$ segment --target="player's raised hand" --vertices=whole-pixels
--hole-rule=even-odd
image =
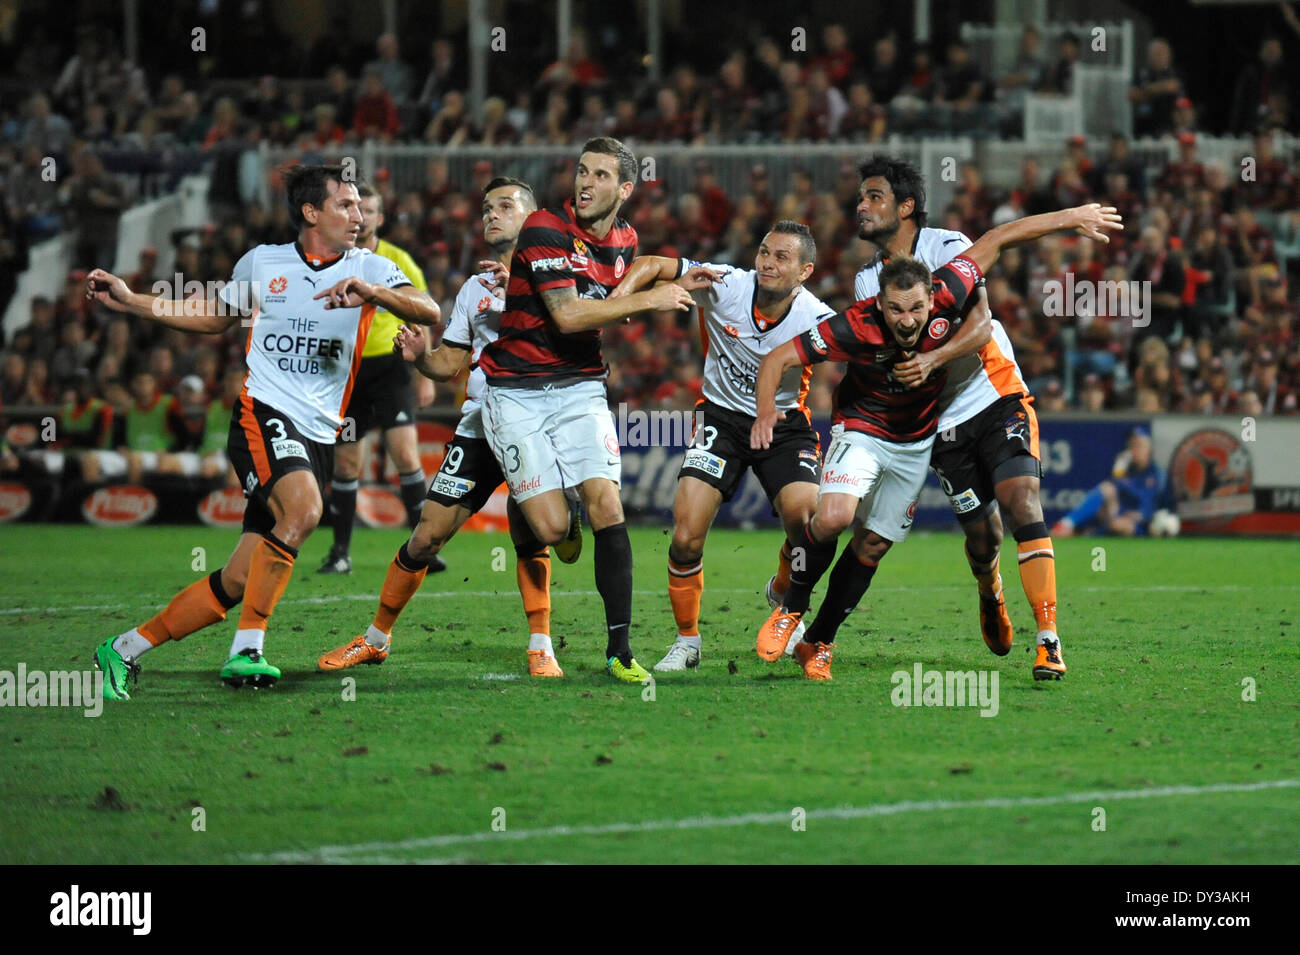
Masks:
[[[326,299],[325,307],[329,309],[338,308],[354,308],[359,307],[369,301],[374,294],[374,286],[357,276],[349,276],[331,287],[315,295],[314,299]]]
[[[936,366],[935,362],[929,353],[920,352],[908,360],[895,365],[893,369],[894,376],[903,384],[909,387],[918,387],[926,381]]]
[[[422,327],[402,324],[393,340],[393,346],[394,352],[400,355],[407,362],[413,362],[426,352],[426,340]]]
[[[778,410],[772,409],[757,416],[751,430],[750,442],[752,450],[766,450],[770,447],[775,427],[780,421],[782,417]]]
[[[488,276],[479,276],[480,283],[495,294],[499,291],[503,293],[509,277],[509,271],[507,267],[495,259],[481,260],[477,263],[477,271],[492,273]]]
[[[693,266],[676,280],[676,284],[688,290],[697,290],[711,287],[716,282],[721,281],[721,275],[705,266]]]
[[[694,302],[689,292],[684,288],[674,282],[668,282],[651,289],[646,293],[649,297],[649,309],[657,311],[687,310],[693,306]]]
[[[87,287],[86,298],[97,302],[114,311],[128,311],[127,302],[131,293],[123,279],[102,269],[93,269],[87,277]]]
[[[1123,221],[1116,208],[1109,206],[1102,206],[1098,203],[1091,203],[1069,210],[1076,221],[1072,225],[1079,234],[1091,239],[1109,244],[1110,238],[1104,230],[1112,231],[1123,230]]]

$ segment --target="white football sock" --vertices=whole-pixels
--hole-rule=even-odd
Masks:
[[[236,633],[231,646],[230,657],[237,655],[243,650],[251,648],[257,650],[260,654],[263,650],[265,637],[265,631],[256,629],[239,629]]]
[[[139,632],[138,628],[134,628],[120,635],[113,641],[112,648],[122,656],[125,660],[134,661],[145,653],[154,648],[153,644]]]
[[[700,635],[687,636],[679,633],[677,640],[678,642],[698,650],[702,649],[702,639]]]
[[[554,657],[554,651],[551,638],[548,634],[534,633],[530,635],[529,650],[543,650],[549,656]]]
[[[1037,645],[1043,645],[1046,639],[1050,639],[1058,641],[1059,646],[1059,635],[1053,631],[1047,630],[1040,630],[1037,636]]]
[[[365,635],[365,642],[372,647],[379,649],[387,649],[390,641],[390,635],[384,633],[371,623]]]

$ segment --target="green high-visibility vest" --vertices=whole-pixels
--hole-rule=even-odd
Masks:
[[[104,402],[96,398],[89,401],[79,410],[76,405],[70,404],[64,406],[61,413],[60,427],[64,435],[93,433],[104,408]],[[112,428],[105,428],[96,447],[107,450],[111,448]]]
[[[166,451],[172,442],[167,426],[167,416],[171,401],[164,395],[160,395],[150,409],[142,409],[134,402],[127,413],[126,422],[126,444],[129,449],[139,451]]]

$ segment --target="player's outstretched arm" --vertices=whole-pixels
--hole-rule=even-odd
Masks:
[[[770,446],[774,429],[782,417],[775,404],[776,393],[782,376],[788,368],[802,363],[792,339],[775,348],[764,357],[759,367],[755,388],[757,415],[751,430],[751,449],[766,451]]]
[[[413,365],[424,377],[440,382],[451,381],[470,367],[471,353],[470,349],[458,348],[445,344],[436,348],[431,348],[422,327],[402,325],[394,338],[394,352]]]
[[[609,298],[623,298],[637,291],[661,282],[675,282],[689,291],[707,288],[721,279],[720,274],[702,265],[693,266],[680,276],[677,275],[679,260],[671,257],[657,256],[638,256],[615,290],[609,294]]]
[[[1107,231],[1123,230],[1123,220],[1115,208],[1094,203],[1081,206],[1050,213],[1026,217],[998,226],[981,236],[963,255],[973,261],[985,274],[996,261],[1003,248],[1033,240],[1058,231],[1073,230],[1093,240],[1109,243]]]
[[[428,326],[437,325],[441,319],[440,307],[427,293],[418,289],[413,285],[403,285],[393,288],[376,283],[368,282],[358,276],[349,276],[327,289],[315,295],[313,299],[326,299],[326,309],[359,307],[364,304],[374,305],[391,313],[406,322]]]
[[[618,285],[609,295],[609,299],[625,298],[634,293],[662,281],[671,281],[675,276],[677,265],[677,259],[664,256],[645,255],[636,257]]]
[[[574,286],[564,286],[540,292],[540,296],[561,332],[570,333],[598,328],[618,321],[636,312],[686,310],[694,304],[687,290],[674,283],[668,283],[649,290],[639,292],[617,299],[580,299]]]
[[[977,352],[991,340],[992,322],[985,288],[981,285],[976,291],[976,300],[960,327],[945,344],[929,352],[920,352],[909,360],[895,365],[893,371],[900,382],[910,387],[917,387],[924,383],[933,371],[958,358]]]
[[[241,319],[240,314],[227,304],[214,299],[175,300],[141,293],[133,293],[120,277],[101,269],[95,269],[89,273],[86,297],[114,311],[147,318],[171,328],[197,333],[222,333]]]

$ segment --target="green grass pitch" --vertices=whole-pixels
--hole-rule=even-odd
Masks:
[[[313,673],[315,657],[365,629],[399,532],[357,532],[354,574],[343,579],[313,573],[329,543],[324,530],[306,544],[293,581],[272,622],[267,655],[285,674],[270,691],[229,691],[218,682],[235,619],[148,654],[131,703],[106,705],[97,719],[69,707],[0,709],[0,863],[432,862],[923,862],[1242,863],[1295,862],[1300,838],[1300,682],[1296,639],[1299,592],[1295,542],[1077,539],[1056,542],[1066,680],[1038,685],[1031,678],[1032,621],[1011,559],[1002,567],[1018,639],[1009,657],[994,658],[979,638],[975,594],[957,534],[918,534],[889,555],[862,605],[841,628],[831,685],[806,682],[789,660],[768,666],[753,654],[753,634],[768,613],[761,589],[776,563],[775,532],[714,531],[707,548],[701,669],[659,678],[653,691],[612,683],[603,670],[603,611],[594,590],[590,536],[578,565],[553,564],[553,629],[565,680],[529,681],[513,554],[504,536],[464,534],[447,547],[448,572],[430,577],[399,623],[388,663],[332,675]],[[122,530],[28,525],[0,529],[0,670],[88,668],[94,644],[143,620],[197,574],[195,548],[203,548],[209,571],[220,565],[236,535],[194,526]],[[666,531],[633,529],[636,575],[633,649],[649,668],[675,636],[666,590]],[[999,713],[987,719],[975,708],[893,706],[891,675],[920,663],[928,670],[998,670]]]

